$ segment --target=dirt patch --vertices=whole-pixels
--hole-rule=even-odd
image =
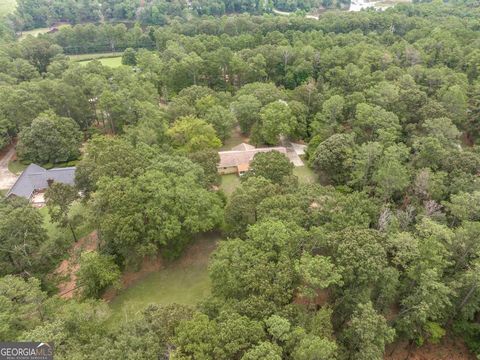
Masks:
[[[474,360],[477,358],[470,353],[462,339],[452,337],[447,334],[439,344],[427,344],[421,347],[410,346],[407,342],[397,342],[389,346],[386,351],[385,360]]]
[[[75,294],[75,290],[77,287],[76,282],[77,278],[76,273],[79,268],[79,258],[81,253],[87,251],[93,251],[97,249],[98,245],[98,235],[96,230],[87,236],[82,238],[77,242],[74,245],[69,251],[69,258],[62,261],[53,274],[63,280],[58,284],[59,296],[66,299],[72,298]]]
[[[18,178],[18,176],[10,172],[8,168],[9,161],[15,157],[15,145],[13,144],[8,147],[4,149],[0,152],[0,189],[10,189]]]
[[[122,275],[120,289],[109,288],[101,298],[109,302],[115,298],[120,291],[129,287],[143,279],[148,275],[152,273],[168,267],[187,268],[193,265],[207,264],[209,259],[209,254],[211,254],[216,247],[217,242],[205,237],[197,240],[187,247],[180,259],[169,263],[162,259],[160,255],[153,257],[144,257],[139,271],[125,271]]]

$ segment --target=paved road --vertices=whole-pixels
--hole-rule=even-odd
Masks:
[[[15,149],[13,146],[10,150],[6,152],[2,158],[0,158],[0,190],[10,189],[15,182],[18,176],[12,173],[8,169],[8,164],[15,154]]]

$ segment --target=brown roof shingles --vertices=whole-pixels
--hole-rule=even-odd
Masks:
[[[248,150],[241,151],[243,150],[219,151],[220,161],[217,167],[221,168],[225,168],[248,164],[252,161],[255,154],[262,152],[277,151],[286,155],[287,151],[285,147],[273,147],[269,148],[259,148]]]

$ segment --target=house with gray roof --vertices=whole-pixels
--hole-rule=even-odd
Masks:
[[[7,193],[7,197],[12,196],[16,196],[25,198],[36,204],[40,204],[44,203],[43,196],[44,191],[48,188],[51,182],[58,182],[70,185],[74,185],[75,171],[76,167],[54,168],[48,170],[35,164],[30,164],[22,173],[12,187]]]

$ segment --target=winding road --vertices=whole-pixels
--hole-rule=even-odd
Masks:
[[[0,159],[0,190],[10,189],[17,179],[19,177],[9,171],[8,166],[9,161],[13,158],[15,154],[15,149],[13,145]]]

